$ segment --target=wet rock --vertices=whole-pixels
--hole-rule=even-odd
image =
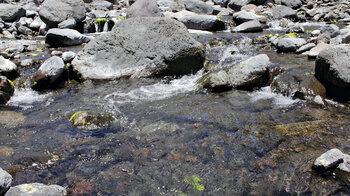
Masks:
[[[21,6],[10,4],[1,4],[0,9],[0,18],[5,21],[10,22],[14,21],[15,20],[20,17],[25,15],[25,11]]]
[[[297,55],[298,54],[308,51],[316,46],[314,43],[309,43],[307,44],[302,46],[296,50]]]
[[[316,58],[322,50],[332,47],[333,47],[333,45],[327,44],[323,42],[322,42],[318,44],[317,45],[317,46],[311,49],[308,55],[309,58]]]
[[[206,14],[211,15],[213,12],[213,7],[210,5],[202,1],[198,0],[184,0],[185,8],[190,11],[198,14],[202,14],[204,15]]]
[[[67,46],[80,45],[84,43],[86,43],[90,41],[90,38],[82,34],[75,30],[71,29],[63,29],[53,28],[55,29],[50,29],[47,33],[44,41],[52,47],[62,47]]]
[[[299,48],[307,43],[304,38],[297,38],[283,37],[285,38],[278,39],[277,42],[276,46],[278,51],[281,52],[294,52]]]
[[[72,29],[76,27],[76,20],[74,18],[70,18],[68,19],[64,21],[63,21],[57,25],[58,28],[63,29]]]
[[[139,0],[134,3],[130,7],[127,12],[127,18],[140,17],[160,17],[163,15],[158,7],[157,2],[154,0]]]
[[[17,67],[14,63],[7,59],[6,59],[2,56],[0,56],[0,75],[2,75],[6,76],[10,78],[12,78],[18,75],[17,71]]]
[[[69,120],[73,125],[74,126],[78,128],[83,128],[89,130],[91,130],[99,128],[108,126],[114,119],[111,115],[107,114],[94,114],[90,112],[86,111],[79,111],[71,115],[71,116]]]
[[[316,39],[316,43],[318,44],[322,42],[325,43],[329,43],[331,38],[329,33],[322,33],[324,34],[319,34]]]
[[[255,20],[251,21],[245,22],[241,24],[233,29],[234,32],[259,32],[263,30],[261,23],[257,20]]]
[[[133,18],[122,21],[116,24],[112,31],[98,37],[86,45],[82,51],[78,53],[76,58],[72,62],[74,70],[80,74],[83,79],[106,79],[111,80],[123,77],[147,77],[161,75],[179,75],[193,73],[200,69],[203,65],[204,61],[204,49],[202,45],[196,41],[188,32],[187,28],[181,23],[172,19],[152,17],[154,18]]]
[[[206,75],[201,78],[198,82],[200,88],[205,88],[210,89],[214,91],[225,91],[234,88],[246,90],[251,90],[257,87],[261,87],[267,84],[269,77],[269,68],[270,62],[268,56],[264,54],[262,54],[250,58],[238,64],[232,65],[230,69],[227,72],[223,70],[217,72],[213,72]]]
[[[78,24],[79,23],[85,19],[86,10],[85,9],[85,5],[83,1],[81,0],[45,0],[41,5],[39,13],[42,20],[45,23],[51,28],[55,28],[60,23],[70,18],[74,18]]]
[[[315,160],[313,167],[313,169],[320,171],[334,170],[336,168],[340,169],[341,171],[350,172],[350,155],[345,154],[340,151],[339,149],[331,149],[323,154]]]
[[[4,194],[10,187],[12,182],[12,176],[1,168],[0,169],[0,195]]]
[[[257,20],[261,22],[267,21],[265,20],[267,19],[263,16],[258,15],[252,12],[248,12],[248,11],[243,10],[239,12],[233,14],[233,18],[236,23],[236,24],[240,24],[248,21]]]
[[[13,83],[4,76],[0,76],[0,104],[4,104],[10,99],[14,92],[14,88]]]
[[[13,128],[17,127],[21,125],[25,122],[25,116],[23,116],[23,114],[12,111],[0,111],[0,121],[1,125],[7,128]]]
[[[228,7],[234,10],[235,11],[240,11],[242,7],[250,3],[250,1],[248,0],[230,0],[228,4]]]
[[[25,26],[19,26],[18,28],[18,32],[24,35],[32,35],[33,33],[33,31],[29,28]]]
[[[315,96],[319,95],[324,98],[326,95],[326,90],[324,86],[315,78],[313,73],[309,70],[300,69],[292,69],[284,72],[275,77],[270,86],[273,91],[293,98],[298,98],[303,100],[307,99],[311,100]]]
[[[30,28],[37,31],[37,29],[38,31],[40,27],[43,23],[43,21],[39,18],[41,17],[36,17],[33,22],[29,25]]]
[[[317,56],[316,60],[315,69],[316,77],[326,86],[327,92],[327,96],[329,96],[339,100],[344,101],[350,100],[350,66],[348,62],[350,62],[350,46],[343,44],[341,45],[335,46],[321,51],[319,55]]]
[[[322,35],[323,34],[326,33],[330,35],[331,38],[333,38],[339,35],[340,34],[340,30],[339,27],[334,24],[329,24],[331,25],[327,25],[323,26],[320,30]]]
[[[180,129],[180,128],[177,124],[173,123],[169,123],[164,121],[158,121],[158,122],[142,127],[141,132],[144,133],[149,134],[153,133],[157,131],[168,132],[173,132]]]
[[[292,19],[296,17],[297,12],[291,8],[290,8],[286,6],[281,5],[279,6],[274,6],[276,7],[272,8],[271,13],[272,11],[273,18],[278,19],[286,18],[290,18]]]
[[[54,56],[45,61],[39,68],[36,72],[33,78],[34,85],[31,87],[35,90],[42,90],[50,88],[58,88],[63,86],[64,85],[64,81],[62,77],[64,77],[65,67],[65,65],[63,61],[60,57]]]
[[[68,194],[67,193],[66,189],[58,185],[46,185],[39,183],[33,183],[29,184],[24,184],[18,185],[14,187],[11,187],[7,193],[6,192],[5,196],[15,196],[19,195],[24,196],[33,196],[31,195],[40,196],[48,196],[46,195],[55,196],[65,196]]]
[[[24,67],[28,67],[33,65],[35,63],[33,59],[24,59],[26,60],[23,60],[20,62],[20,66]]]
[[[75,52],[69,51],[68,52],[64,52],[62,55],[62,58],[65,63],[69,63],[75,58],[76,54]]]
[[[190,29],[204,30],[211,31],[217,31],[224,30],[225,28],[225,23],[218,18],[217,16],[207,15],[185,15],[183,16],[177,17],[177,20],[185,24],[186,27]]]
[[[300,8],[302,6],[302,2],[299,0],[283,0],[281,1],[282,5],[284,5],[291,8],[296,9]]]
[[[94,8],[98,10],[108,10],[113,9],[113,4],[110,2],[103,0],[94,0],[90,5]]]

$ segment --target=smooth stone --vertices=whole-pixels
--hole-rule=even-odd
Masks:
[[[204,30],[211,31],[218,31],[225,30],[225,23],[218,18],[217,16],[209,15],[185,15],[175,18],[179,21],[185,24],[186,27],[190,29]]]
[[[51,46],[52,47],[60,47],[69,46],[80,45],[84,43],[86,43],[90,41],[90,38],[82,34],[75,30],[71,29],[63,29],[53,28],[55,29],[50,29],[47,33],[45,37],[45,42]]]
[[[49,196],[47,195],[54,196],[67,196],[67,192],[66,189],[58,185],[45,185],[41,183],[32,183],[30,184],[23,184],[15,186],[16,187],[11,187],[7,193],[4,195],[7,196]]]
[[[329,170],[335,168],[337,168],[341,170],[346,172],[350,172],[350,155],[348,155],[343,153],[338,149],[331,149],[324,153],[319,157],[315,160],[313,167],[314,169],[324,171]]]
[[[313,48],[311,49],[308,55],[309,58],[316,58],[322,50],[335,46],[333,45],[327,44],[323,42],[322,42],[318,44]]]
[[[127,18],[140,17],[160,17],[163,15],[158,7],[156,0],[138,0],[130,6],[131,7],[127,10],[127,14],[126,16]]]
[[[76,20],[74,18],[70,18],[68,19],[64,21],[63,21],[57,25],[58,28],[63,29],[72,29],[76,27]]]
[[[65,63],[69,63],[75,58],[76,54],[75,52],[69,51],[68,52],[64,52],[62,55],[62,58]]]
[[[18,74],[17,73],[17,66],[11,61],[7,59],[6,59],[2,56],[0,56],[0,75],[4,75],[9,76]]]
[[[285,38],[278,39],[277,42],[276,46],[278,51],[281,52],[294,52],[299,48],[307,43],[305,39],[301,38],[297,38],[283,37]]]
[[[261,24],[258,20],[255,20],[251,21],[245,22],[241,24],[233,29],[234,32],[261,32],[263,29]]]
[[[298,54],[308,51],[316,46],[317,45],[313,43],[309,43],[307,44],[302,46],[296,50],[297,55]]]
[[[20,63],[20,66],[24,67],[28,67],[34,65],[34,63],[35,63],[33,59],[24,59],[26,60],[22,60]]]
[[[205,14],[209,15],[213,14],[213,7],[210,5],[202,1],[198,0],[185,0],[183,1],[186,9],[190,11],[198,14],[202,14],[205,15]]]
[[[0,19],[1,19],[7,22],[11,22],[15,20],[20,17],[25,15],[25,11],[21,6],[10,4],[1,4],[0,9]]]
[[[4,194],[10,187],[12,183],[13,178],[12,177],[10,174],[1,168],[0,169],[0,195]]]

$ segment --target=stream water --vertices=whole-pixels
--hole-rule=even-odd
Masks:
[[[101,195],[328,195],[350,195],[349,182],[341,176],[323,177],[314,173],[311,168],[312,164],[316,157],[331,148],[339,148],[346,153],[350,152],[350,138],[348,133],[350,125],[350,113],[348,104],[337,104],[326,108],[310,105],[303,101],[272,93],[268,86],[253,92],[234,90],[222,93],[213,93],[197,90],[196,81],[203,75],[202,71],[179,78],[124,79],[110,82],[96,82],[86,81],[80,84],[73,82],[65,89],[41,93],[34,92],[27,87],[17,90],[6,106],[0,108],[1,127],[0,148],[0,166],[10,172],[14,177],[13,185],[24,183],[39,182],[47,184],[59,184],[69,189],[70,194]],[[262,50],[259,45],[252,45],[251,40],[261,34],[243,34],[220,33],[212,35],[195,35],[203,44],[214,37],[223,39],[229,42],[227,46],[208,49],[208,61],[224,67],[229,62],[238,62],[259,53],[266,53],[273,64],[288,68],[313,70],[314,62],[306,57],[293,54],[279,54],[272,50]],[[91,130],[78,129],[69,122],[70,115],[78,111],[91,111],[99,113],[109,113],[116,119],[107,127]]]

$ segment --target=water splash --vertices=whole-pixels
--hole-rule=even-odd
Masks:
[[[270,87],[268,86],[269,87],[264,87],[259,90],[253,92],[248,94],[251,98],[250,97],[250,101],[254,103],[255,102],[262,100],[271,100],[273,105],[277,108],[287,108],[291,106],[296,103],[300,102],[300,100],[298,99],[292,99],[291,97],[287,97],[280,94],[274,93],[272,91]]]
[[[43,94],[39,94],[39,93],[29,88],[24,88],[20,89],[15,89],[14,95],[11,98],[7,103],[7,105],[12,106],[20,107],[25,110],[28,109],[33,108],[36,103],[45,102],[42,105],[48,106],[53,101],[51,97],[52,93]]]

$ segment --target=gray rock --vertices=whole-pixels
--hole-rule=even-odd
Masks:
[[[302,46],[296,50],[297,55],[298,54],[308,51],[316,46],[314,43],[309,43],[307,44]]]
[[[34,85],[33,84],[33,89],[37,90],[41,90],[51,88],[58,88],[58,83],[62,82],[58,79],[63,75],[65,70],[65,66],[64,62],[60,57],[54,56],[46,60],[39,68],[34,75],[33,79]]]
[[[14,88],[13,83],[8,80],[5,76],[0,76],[0,104],[4,104],[10,99],[14,92]],[[0,189],[1,191],[1,186]]]
[[[18,185],[14,187],[11,187],[5,196],[19,196],[17,195],[26,196],[49,196],[47,195],[54,196],[65,196],[68,194],[67,193],[66,189],[60,186],[56,185],[46,185],[39,183],[33,183],[29,184],[24,184]]]
[[[228,4],[229,5],[227,6],[235,11],[240,11],[242,7],[250,3],[250,0],[230,0]]]
[[[321,28],[320,30],[321,34],[322,34],[326,33],[330,35],[331,38],[333,38],[339,35],[340,34],[340,30],[339,27],[333,24],[329,24],[331,25],[326,25]]]
[[[319,157],[315,160],[313,167],[314,169],[323,171],[332,170],[336,168],[340,169],[341,171],[350,172],[350,155],[345,154],[343,153],[338,149],[331,149],[324,153]]]
[[[64,21],[63,21],[57,25],[58,28],[63,29],[74,29],[76,26],[76,22],[74,18],[70,18],[68,19]]]
[[[22,25],[18,27],[18,32],[24,35],[32,35],[33,33],[33,31],[29,28],[25,26],[22,26]]]
[[[326,95],[326,90],[324,86],[314,77],[314,73],[312,71],[303,69],[292,69],[284,72],[275,77],[270,86],[273,91],[293,98],[297,98],[305,100],[305,99],[312,98],[318,95],[324,98]]]
[[[234,32],[259,32],[263,30],[261,23],[257,20],[255,20],[251,21],[245,22],[241,24],[233,29]]]
[[[228,90],[232,88],[230,84],[229,77],[226,71],[222,70],[221,70],[217,72],[212,72],[202,77],[198,82],[199,86],[200,84],[200,89],[205,88],[205,89],[209,89],[213,91],[219,92]]]
[[[139,0],[130,6],[130,7],[127,12],[127,18],[138,17],[160,17],[163,15],[158,7],[157,2],[154,0]]]
[[[227,7],[227,6],[229,2],[229,0],[213,0],[214,4],[216,5],[220,5],[222,7]]]
[[[33,65],[34,64],[34,60],[32,59],[27,59],[23,60],[20,62],[20,66],[24,67],[28,67]]]
[[[349,65],[350,59],[350,45],[343,44],[339,45],[333,47],[322,50],[319,54],[316,59],[315,70],[316,76],[326,87],[328,96],[332,97],[341,101],[346,101],[350,100],[350,63]]]
[[[279,52],[294,52],[299,48],[307,43],[304,38],[294,38],[287,37],[279,39],[278,38],[276,46]]]
[[[55,28],[60,23],[70,18],[74,18],[75,19],[77,23],[79,23],[85,19],[86,10],[85,7],[83,0],[45,0],[41,5],[40,9],[39,14],[42,20],[43,21],[51,28]]]
[[[174,0],[157,0],[157,5],[158,3],[159,8],[167,8],[171,11],[176,11],[174,12],[179,11],[185,9],[185,7],[182,1]]]
[[[311,49],[308,55],[309,58],[316,58],[322,50],[326,49],[327,48],[333,47],[333,45],[327,44],[323,42],[322,42],[318,44],[317,45],[317,46]]]
[[[25,15],[25,11],[21,6],[10,4],[1,4],[0,9],[0,18],[5,21],[10,22],[11,22]]]
[[[213,7],[210,5],[202,1],[198,0],[184,0],[185,8],[190,11],[199,14],[203,14],[203,15],[207,14],[209,15],[213,14]]]
[[[83,50],[78,53],[76,58],[72,62],[74,70],[80,74],[83,79],[106,79],[111,80],[123,77],[147,77],[157,75],[179,75],[193,73],[200,69],[203,65],[205,55],[203,46],[195,40],[188,32],[187,28],[181,23],[175,20],[166,18],[148,17],[150,18],[133,18],[122,21],[116,24],[112,31],[102,35],[96,38],[85,46]]]
[[[248,11],[243,10],[238,12],[237,12],[233,14],[233,18],[236,23],[236,24],[240,24],[248,21],[257,20],[261,22],[267,21],[265,20],[267,19],[263,16],[260,16],[252,12],[248,12]]]
[[[10,77],[17,74],[17,67],[14,63],[9,60],[4,58],[5,57],[0,56],[0,75],[4,75]]]
[[[30,28],[34,30],[39,30],[40,26],[44,23],[43,22],[40,18],[41,17],[36,17],[33,22],[29,25]]]
[[[90,40],[90,38],[82,34],[75,30],[71,29],[60,29],[56,28],[54,29],[50,29],[47,33],[45,39],[46,43],[50,45],[52,47],[58,47],[69,46],[78,45],[89,42]]]
[[[225,30],[225,23],[216,16],[208,15],[186,15],[175,18],[179,21],[185,24],[186,27],[190,29],[204,30],[211,31],[216,31]]]
[[[1,168],[0,169],[0,195],[5,193],[10,187],[12,182],[12,176]]]
[[[101,10],[108,10],[113,9],[113,5],[112,3],[105,0],[95,0],[90,4],[93,8]]]
[[[296,9],[300,8],[302,6],[302,2],[299,0],[283,0],[281,1],[282,5],[284,5],[291,8]]]
[[[274,19],[291,18],[295,18],[297,13],[296,11],[291,8],[287,7],[288,6],[278,5],[280,6],[275,6],[271,11]]]
[[[62,55],[62,58],[65,63],[69,63],[75,58],[76,54],[75,52],[69,51],[68,52],[64,52]]]

